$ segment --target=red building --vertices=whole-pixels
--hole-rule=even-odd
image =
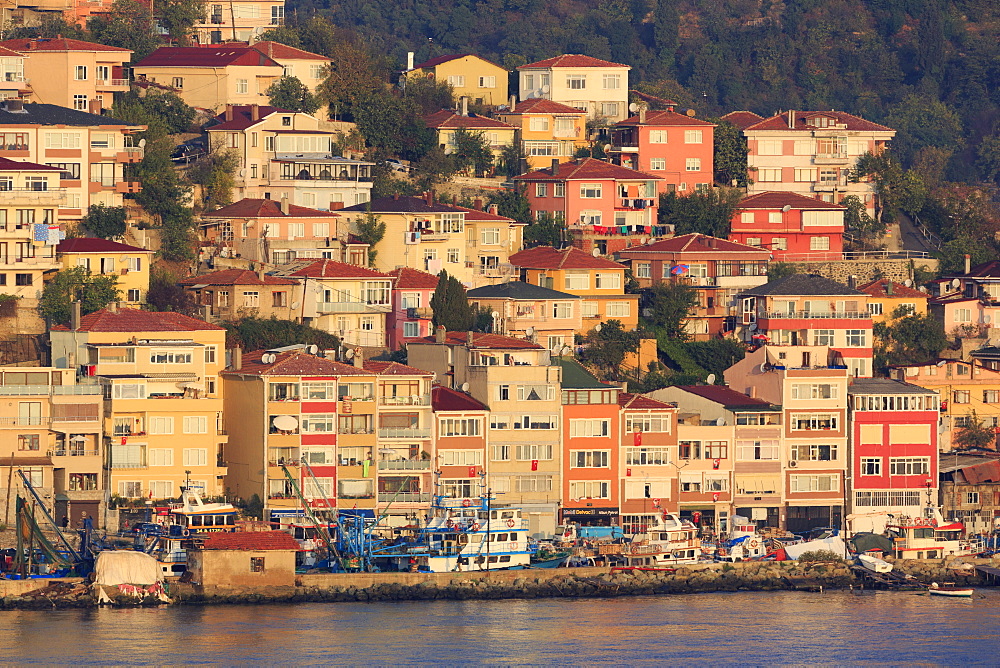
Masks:
[[[649,173],[664,179],[662,186],[663,191],[685,193],[707,190],[714,182],[714,124],[674,112],[674,106],[670,106],[664,111],[648,111],[641,109],[638,114],[618,123],[612,128],[610,153],[614,162],[625,167]]]
[[[938,443],[940,411],[937,392],[900,381],[886,379],[866,378],[854,380],[848,388],[850,419],[850,471],[849,512],[856,514],[879,512],[919,516],[921,508],[929,503],[936,503],[938,495]],[[855,532],[868,527],[855,525]]]
[[[733,215],[729,239],[739,243],[768,249],[775,261],[838,260],[843,258],[844,207],[795,193],[771,191],[751,195],[743,199]]]
[[[396,350],[410,340],[415,340],[432,335],[432,312],[430,306],[430,300],[438,282],[437,276],[407,267],[399,267],[386,273],[394,278],[391,301],[392,309],[387,316],[386,324],[389,349]]]

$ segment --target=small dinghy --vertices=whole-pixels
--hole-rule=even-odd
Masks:
[[[937,582],[933,582],[928,589],[928,594],[939,596],[957,597],[972,598],[974,590],[971,588],[958,587],[952,586],[939,586]]]

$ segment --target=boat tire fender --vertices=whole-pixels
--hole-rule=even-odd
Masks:
[[[182,536],[186,537],[190,537],[191,533],[190,529],[186,528],[182,530]]]

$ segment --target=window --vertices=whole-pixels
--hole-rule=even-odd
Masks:
[[[496,88],[496,76],[480,76],[479,79],[479,88]]]
[[[492,448],[492,459],[495,461],[509,461],[511,458],[511,445],[494,445]]]
[[[628,317],[630,316],[630,310],[631,304],[628,302],[608,302],[607,304],[606,313],[607,317],[617,318]]]
[[[971,313],[971,309],[963,308],[957,308],[953,310],[954,315],[953,316],[954,322],[964,323],[968,323],[972,321]]]
[[[815,182],[816,180],[817,170],[814,168],[794,168],[794,180],[797,182]]]
[[[420,337],[420,326],[418,322],[403,322],[403,336],[409,338],[416,337]]]
[[[450,86],[455,87],[465,87],[465,79],[464,75],[452,75],[447,77],[447,82]]]
[[[684,135],[684,144],[701,144],[703,141],[703,130],[685,130]]]
[[[555,388],[548,385],[518,385],[517,390],[517,397],[518,401],[551,401],[555,399]]]
[[[485,228],[480,231],[480,240],[483,245],[498,245],[501,243],[500,228]]]
[[[547,183],[536,183],[536,197],[547,197]]]
[[[835,414],[821,414],[793,413],[791,416],[791,430],[837,430],[839,427],[839,416]]]
[[[791,446],[791,459],[797,461],[832,461],[837,459],[837,445],[805,444],[797,444]]]
[[[781,182],[781,168],[761,167],[757,171],[757,181],[762,182]]]
[[[830,492],[839,490],[839,476],[835,474],[829,474],[827,475],[793,475],[789,476],[789,491],[794,492]]]
[[[598,183],[594,184],[582,183],[580,187],[580,197],[587,199],[598,199],[602,198],[602,185]]]
[[[553,453],[553,446],[550,444],[527,444],[516,446],[516,460],[521,461],[546,460],[551,460]]]
[[[668,143],[668,132],[665,130],[649,130],[649,143],[654,144],[664,144]]]
[[[276,5],[271,7],[271,25],[279,25],[283,22],[284,14],[284,5]]]
[[[88,108],[88,96],[84,94],[74,94],[73,97],[73,109],[77,110],[86,111]]]
[[[953,403],[958,404],[970,404],[970,391],[966,390],[956,390],[952,392],[952,399]]]
[[[236,94],[248,94],[249,90],[248,79],[236,79]]]
[[[461,450],[439,450],[440,464],[443,466],[481,466],[483,463],[483,454],[481,450],[465,449]]]
[[[567,271],[564,276],[564,288],[568,290],[588,290],[590,286],[590,277],[589,273],[584,271],[580,272],[572,271]]]
[[[188,434],[203,434],[207,433],[207,416],[183,416],[183,433]]]
[[[18,449],[21,451],[38,451],[40,448],[40,435],[36,434],[23,434],[18,436]]]
[[[174,465],[174,452],[172,448],[150,448],[148,451],[148,465],[152,467],[166,467]]]
[[[608,468],[610,459],[610,451],[599,450],[597,451],[572,451],[570,454],[570,468]]]
[[[847,347],[867,347],[867,330],[846,330]]]
[[[607,90],[616,90],[621,88],[621,74],[604,74],[602,77],[603,88]]]
[[[601,106],[601,112],[603,116],[610,117],[614,117],[618,116],[619,112],[619,104],[616,102],[604,102]]]
[[[717,477],[714,478],[710,477],[706,477],[704,483],[704,491],[709,492],[727,492],[729,487],[727,478]]]
[[[810,250],[819,251],[828,251],[830,248],[830,237],[810,237]]]
[[[77,473],[69,475],[69,487],[70,491],[92,491],[97,490],[97,473]]]
[[[505,385],[499,385],[497,389],[498,391],[498,400],[505,401],[510,400],[510,385],[503,384]]]
[[[822,346],[830,346],[834,345],[834,330],[827,329],[813,330],[813,345]]]
[[[553,183],[553,197],[565,197],[565,183]]]
[[[79,163],[56,163],[48,162],[46,165],[61,169],[60,179],[67,180],[80,180],[80,176],[81,172]]]
[[[460,258],[459,249],[451,248],[447,250],[447,261],[450,263],[456,263],[460,262]]]
[[[553,488],[553,483],[552,476],[536,475],[515,476],[515,490],[522,493],[527,492],[551,492]]]
[[[839,386],[831,384],[793,384],[791,390],[791,397],[794,399],[837,399],[839,395]],[[828,344],[816,344],[819,345],[830,345]]]
[[[635,272],[635,276],[638,278],[651,278],[651,263],[638,263],[633,265]]]
[[[666,169],[666,162],[664,158],[654,158],[650,160],[650,169],[654,171],[662,171]]]
[[[586,75],[566,75],[566,87],[571,90],[581,90],[586,88]]]
[[[964,503],[969,504],[980,504],[980,497],[979,492],[965,492],[965,499]]]
[[[87,66],[75,66],[74,73],[74,80],[87,80],[88,77]]]
[[[686,171],[690,172],[693,171],[701,171],[701,162],[700,158],[686,158]]]
[[[699,480],[687,479],[689,480],[681,479],[679,485],[681,492],[701,492],[701,481]]]
[[[595,289],[620,289],[622,274],[617,272],[609,273],[596,272],[595,277]]]
[[[724,459],[728,458],[728,441],[705,441],[703,444],[703,452],[706,459]]]
[[[878,316],[883,314],[883,303],[868,302],[868,308],[869,314],[874,316]]]
[[[131,498],[134,498],[142,496],[142,483],[138,481],[120,481],[118,491],[120,496]]]
[[[443,418],[439,420],[439,436],[477,436],[481,435],[482,420],[478,418]]]
[[[259,292],[243,292],[243,307],[259,307]]]
[[[629,447],[625,449],[626,466],[657,466],[670,464],[669,448],[665,447]]]
[[[872,457],[862,457],[860,461],[861,467],[861,475],[870,476],[881,476],[882,458]]]
[[[217,303],[218,307],[228,307],[229,303],[229,291],[220,291],[216,293]]]
[[[250,557],[250,572],[257,573],[265,573],[265,557]]]
[[[32,274],[26,273],[16,273],[15,276],[15,285],[20,286],[31,286],[33,283],[33,279]]]
[[[757,155],[782,155],[782,141],[779,139],[762,139],[757,141]]]
[[[604,481],[571,481],[569,487],[569,494],[572,499],[605,499],[610,498],[610,482]]]
[[[553,318],[558,319],[567,319],[572,317],[572,302],[553,302]]]
[[[591,437],[604,437],[610,435],[610,420],[602,419],[570,419],[570,438]]]
[[[779,459],[780,451],[777,440],[762,440],[758,441],[742,440],[736,442],[737,455],[737,459],[743,461],[774,461]]]

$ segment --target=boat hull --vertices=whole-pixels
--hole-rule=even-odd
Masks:
[[[957,588],[953,589],[932,588],[928,590],[930,595],[937,596],[961,598],[969,598],[973,596],[974,590],[972,589],[961,589]]]

